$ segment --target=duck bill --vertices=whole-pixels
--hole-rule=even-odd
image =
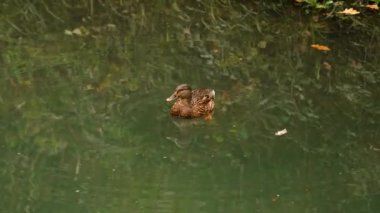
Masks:
[[[166,99],[167,102],[170,102],[176,99],[175,94],[174,92],[171,96]]]

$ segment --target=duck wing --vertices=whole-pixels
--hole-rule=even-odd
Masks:
[[[191,105],[203,104],[209,102],[209,101],[214,99],[215,97],[215,91],[211,89],[195,89],[197,90],[192,90],[192,96]]]
[[[197,90],[193,90],[192,93],[192,98],[191,103],[193,115],[196,117],[203,116],[208,114],[212,114],[215,105],[214,101],[215,95],[215,91],[211,89],[199,89]]]

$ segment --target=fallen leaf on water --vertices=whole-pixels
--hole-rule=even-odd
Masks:
[[[287,129],[283,129],[283,130],[278,131],[274,134],[277,136],[280,136],[286,134],[287,134]]]
[[[379,10],[379,8],[377,4],[368,4],[370,5],[366,5],[366,7],[371,9],[374,10]]]
[[[318,50],[323,51],[330,51],[331,50],[328,46],[317,44],[312,44],[311,47]]]
[[[337,12],[345,15],[356,15],[360,13],[360,12],[352,8],[347,9],[346,7],[346,9],[340,12]]]

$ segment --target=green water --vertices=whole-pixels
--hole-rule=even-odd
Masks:
[[[29,2],[22,7],[10,3],[1,5],[8,10],[7,16],[2,16],[0,84],[0,187],[0,212],[82,212],[288,212],[377,212],[380,208],[380,155],[379,54],[378,30],[364,32],[332,20],[315,21],[315,15],[306,15],[302,9],[291,5],[260,2],[243,4],[220,1],[205,3],[156,3],[133,1],[124,3],[125,10],[94,4],[94,10],[73,10],[64,15],[59,5],[33,5]],[[173,119],[169,115],[170,104],[164,101],[179,83],[187,83],[193,86],[213,88],[216,92],[216,110],[212,121]],[[314,42],[327,45],[333,50],[326,53],[309,48]],[[82,26],[82,35],[67,35],[64,30],[71,31]],[[276,132],[286,128],[289,133],[276,137]]]

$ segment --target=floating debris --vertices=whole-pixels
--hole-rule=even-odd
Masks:
[[[370,4],[365,6],[368,8],[374,10],[379,10],[379,6],[376,4]]]
[[[328,46],[324,45],[316,44],[312,44],[311,47],[318,50],[323,51],[330,51],[331,50]]]
[[[274,134],[277,136],[279,136],[287,134],[287,129],[283,129],[283,130],[278,131]]]
[[[348,10],[346,7],[346,9],[340,12],[338,12],[338,13],[346,15],[356,15],[360,13],[360,12],[352,8],[348,8]]]

